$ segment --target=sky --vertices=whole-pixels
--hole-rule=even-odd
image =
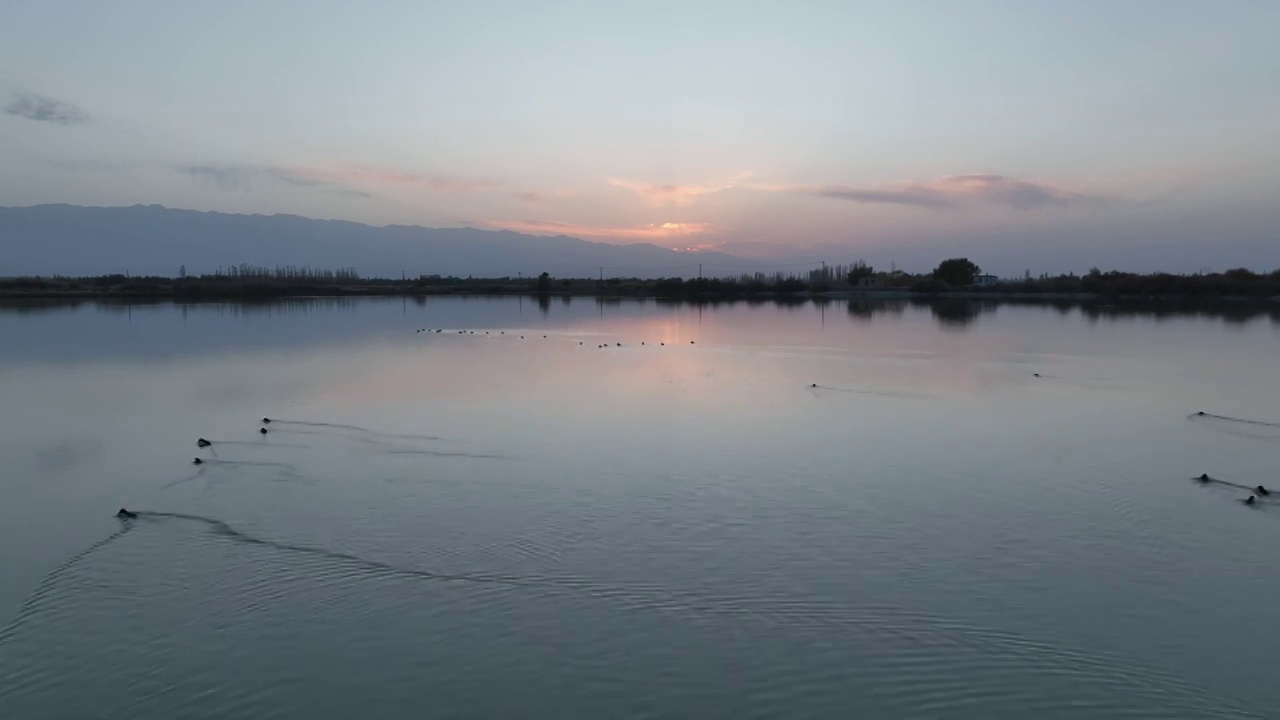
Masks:
[[[466,226],[768,258],[855,260],[922,268],[961,254],[1002,275],[1105,268],[1182,271],[1280,268],[1280,3],[1265,1],[832,1],[461,2],[289,0],[234,2],[8,0],[0,37],[0,205],[138,203],[239,213],[287,213],[384,225]]]

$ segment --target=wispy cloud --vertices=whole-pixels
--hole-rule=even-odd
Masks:
[[[250,180],[261,172],[260,168],[241,166],[232,166],[222,167],[201,165],[179,167],[178,169],[191,177],[199,186],[210,187],[225,191],[249,190]]]
[[[34,93],[14,93],[11,101],[4,107],[4,111],[8,114],[36,121],[67,125],[87,122],[90,118],[85,112],[75,105]]]
[[[676,238],[716,232],[719,228],[707,223],[675,223],[671,222],[627,227],[604,227],[545,221],[524,220],[508,221],[489,221],[489,226],[533,234],[551,234],[598,238],[653,240]]]
[[[757,186],[761,189],[799,193],[860,203],[878,203],[941,209],[973,205],[1002,205],[1023,210],[1049,206],[1087,205],[1105,202],[1105,197],[1078,192],[1047,183],[1016,179],[994,174],[951,175],[932,181],[903,183],[885,186],[859,186],[837,185],[811,186]]]
[[[530,203],[539,203],[544,199],[540,193],[531,191],[527,192],[518,193],[518,197],[525,202]]]
[[[303,166],[284,166],[272,168],[273,172],[281,177],[297,184],[307,183],[343,185],[364,184],[387,185],[406,185],[420,187],[434,192],[449,193],[468,193],[490,191],[500,187],[501,183],[491,180],[462,178],[450,175],[426,174],[365,166],[351,166],[336,168],[323,168]]]
[[[374,195],[359,186],[409,185],[441,193],[482,192],[498,186],[496,182],[484,180],[471,180],[440,175],[427,175],[368,167],[321,168],[305,166],[209,165],[178,166],[179,171],[190,176],[200,185],[226,191],[248,191],[253,181],[265,177],[295,186],[320,189],[345,196],[368,198]]]
[[[607,179],[609,185],[630,190],[653,205],[688,206],[701,197],[737,187],[752,174],[748,171],[739,174],[729,181],[715,183],[679,185],[680,184],[654,184],[614,178]]]

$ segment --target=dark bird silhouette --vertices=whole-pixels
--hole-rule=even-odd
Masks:
[[[202,438],[198,438],[197,445],[199,448],[203,448],[208,447],[212,445],[212,443],[206,439]]]
[[[263,417],[261,421],[264,424],[268,424],[271,422],[270,418],[264,417]]]
[[[260,434],[265,435],[269,432],[268,431],[267,428],[263,427],[265,428],[260,428]]]
[[[124,508],[120,508],[117,513],[116,517],[123,520],[128,520],[135,519],[139,516],[136,512],[130,511]]]
[[[1038,377],[1037,378],[1041,377],[1039,373],[1034,373],[1034,377]]]
[[[1212,479],[1205,473],[1195,479],[1201,482],[1210,482]]]
[[[204,461],[201,458],[197,457],[193,459],[193,464],[198,465],[203,464]]]
[[[816,388],[819,386],[815,383],[813,384],[811,384],[811,388]]]
[[[1268,496],[1272,493],[1268,489],[1261,485],[1260,485],[1255,488],[1256,494],[1260,496]]]
[[[1256,503],[1256,498],[1254,495],[1250,495],[1250,496],[1242,502],[1247,505],[1252,505]]]
[[[1202,411],[1198,411],[1195,415],[1202,416],[1206,414]]]
[[[690,344],[696,344],[695,341],[693,341],[691,340]]]

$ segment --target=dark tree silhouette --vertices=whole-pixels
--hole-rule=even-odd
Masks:
[[[953,258],[942,261],[933,272],[933,277],[950,285],[959,286],[966,286],[972,284],[974,276],[981,273],[981,268],[966,258]]]
[[[537,282],[537,289],[539,293],[546,293],[550,290],[551,280],[549,273],[544,272],[539,275]]]
[[[862,260],[859,260],[851,266],[848,273],[848,280],[850,284],[856,285],[859,280],[865,278],[874,276],[875,272],[874,268],[866,263]]]

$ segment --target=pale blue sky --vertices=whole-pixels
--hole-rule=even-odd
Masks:
[[[0,205],[149,203],[230,212],[284,212],[381,224],[472,225],[769,256],[891,259],[969,253],[996,271],[1076,269],[1098,264],[1144,269],[1234,265],[1280,267],[1280,49],[1280,3],[1268,2],[464,2],[44,2],[6,2],[0,46]]]

